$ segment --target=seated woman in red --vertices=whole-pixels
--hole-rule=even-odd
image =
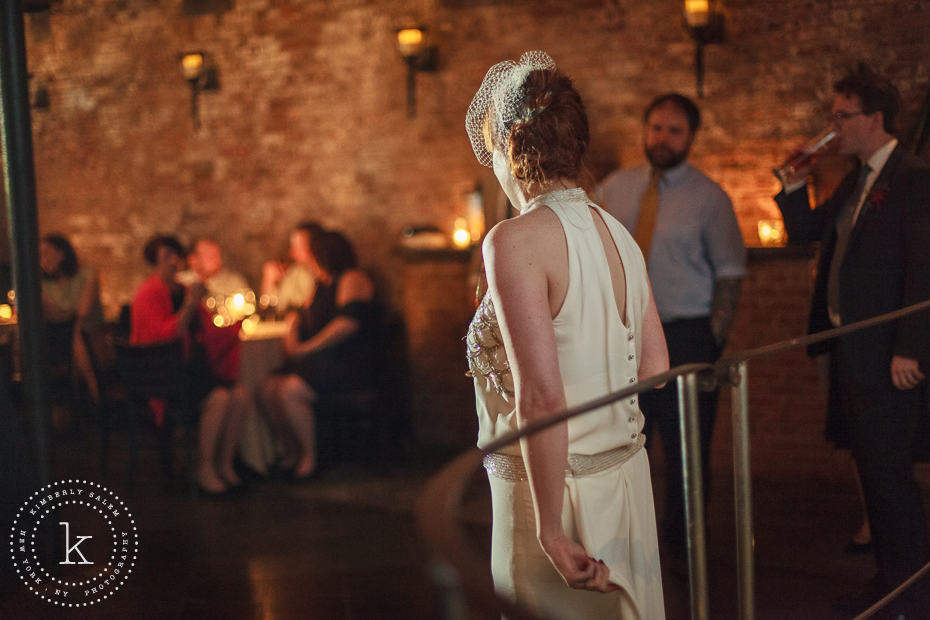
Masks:
[[[186,351],[191,351],[192,345],[189,335],[205,290],[202,283],[195,282],[185,290],[174,278],[182,265],[183,248],[176,238],[169,236],[157,236],[147,243],[144,250],[145,259],[152,267],[152,273],[138,289],[131,307],[131,343],[136,344],[149,344],[183,339]],[[233,467],[233,461],[241,432],[242,422],[246,409],[242,390],[236,390],[221,378],[214,377],[203,356],[189,355],[187,371],[191,379],[192,396],[196,401],[202,401],[199,429],[199,457],[196,475],[197,482],[203,492],[212,495],[222,494],[241,483]]]

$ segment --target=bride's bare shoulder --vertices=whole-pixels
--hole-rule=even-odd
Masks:
[[[487,234],[484,242],[485,246],[489,244],[499,247],[503,244],[532,241],[537,238],[544,242],[546,236],[556,233],[560,233],[561,227],[557,216],[549,209],[537,208],[520,216],[499,222]]]

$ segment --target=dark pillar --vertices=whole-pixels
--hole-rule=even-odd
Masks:
[[[35,464],[34,481],[41,486],[49,481],[49,457],[48,434],[49,407],[44,359],[43,328],[38,253],[38,225],[24,31],[24,19],[21,3],[17,1],[0,1],[0,95],[2,99],[2,134],[4,178],[7,201],[12,268],[18,318],[20,345],[20,368],[23,380],[23,405],[28,449]],[[0,437],[0,441],[15,441],[15,437]],[[21,451],[19,450],[5,450],[9,454]]]

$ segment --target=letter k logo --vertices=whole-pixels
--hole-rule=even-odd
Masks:
[[[59,525],[64,525],[65,529],[65,548],[66,552],[65,556],[65,560],[59,563],[64,565],[79,564],[85,565],[88,564],[93,564],[93,562],[88,561],[77,547],[87,539],[92,538],[92,536],[77,536],[78,541],[74,544],[70,546],[70,539],[69,534],[70,530],[70,526],[69,522],[59,522]],[[76,552],[82,561],[78,562],[74,562],[70,561],[70,555],[72,551]]]

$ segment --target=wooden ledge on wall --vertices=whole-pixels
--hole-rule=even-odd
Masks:
[[[773,260],[810,259],[815,255],[817,248],[816,244],[800,244],[796,245],[791,245],[775,247],[747,247],[747,257],[749,262],[757,262]]]
[[[456,261],[467,262],[473,258],[473,252],[478,250],[478,246],[463,249],[451,247],[441,248],[413,248],[403,245],[397,245],[395,250],[398,255],[407,262],[444,261]],[[810,259],[816,254],[817,244],[810,244],[769,247],[756,246],[747,248],[747,257],[750,262],[787,259]]]
[[[467,262],[472,259],[473,251],[471,247],[462,249],[453,247],[439,248],[413,248],[403,245],[399,245],[395,247],[399,256],[408,262],[443,261],[456,261]]]

